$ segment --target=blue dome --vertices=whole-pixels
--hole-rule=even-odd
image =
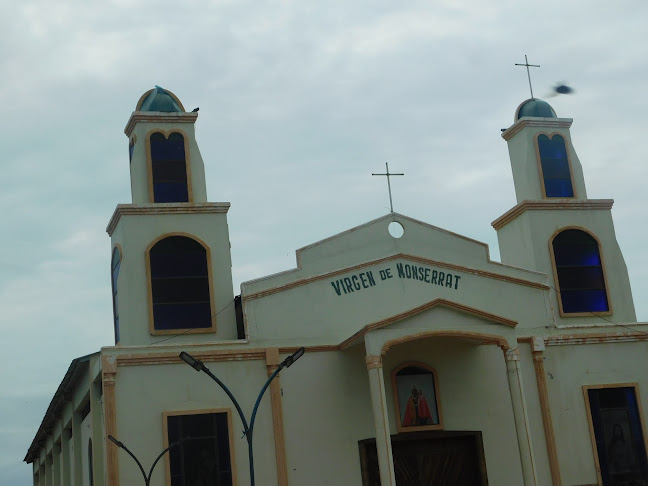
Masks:
[[[136,111],[161,112],[183,112],[185,111],[182,105],[175,95],[168,91],[156,85],[155,88],[144,94],[138,103]]]
[[[516,114],[516,121],[525,116],[545,118],[558,118],[552,107],[546,102],[542,100],[534,98],[532,98],[522,103],[518,108]]]

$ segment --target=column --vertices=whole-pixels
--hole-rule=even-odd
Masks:
[[[528,415],[523,390],[522,378],[520,370],[519,348],[513,349],[505,349],[504,354],[506,362],[507,374],[516,429],[524,481],[524,486],[537,486],[537,479],[531,444],[531,437],[528,420]]]
[[[61,458],[62,480],[62,485],[65,486],[72,484],[70,473],[71,469],[70,458],[70,435],[71,431],[67,429],[63,428],[61,436]]]
[[[52,486],[52,467],[53,469],[52,457],[51,455],[47,455],[45,461],[45,482],[46,486]]]
[[[272,414],[277,477],[277,482],[278,486],[288,486],[287,460],[286,459],[285,442],[282,405],[281,396],[281,386],[280,377],[278,374],[270,384],[270,394]],[[266,348],[266,360],[268,377],[276,370],[280,362],[279,353],[278,348]]]
[[[389,431],[389,422],[387,414],[387,409],[382,360],[380,356],[370,355],[366,357],[366,363],[368,372],[376,438],[376,444],[381,482],[381,486],[396,486],[392,454],[391,439]]]
[[[82,455],[81,432],[81,417],[78,411],[75,410],[72,415],[72,437],[74,453],[74,485],[79,486],[83,485],[82,466]]]
[[[532,343],[532,352],[539,398],[549,462],[551,473],[553,486],[562,486],[560,473],[554,432],[549,404],[545,370],[544,367],[544,342],[542,337],[534,337]]]
[[[92,425],[92,457],[93,483],[96,485],[101,485],[105,483],[104,468],[104,442],[105,438],[103,432],[102,407],[100,392],[100,383],[92,381],[92,372],[90,375],[90,414]]]
[[[107,486],[119,486],[118,448],[108,438],[108,434],[117,437],[116,422],[116,411],[115,382],[117,371],[117,364],[116,357],[102,355],[103,402],[105,421],[105,435],[106,459],[106,468]]]
[[[61,458],[60,454],[61,450],[60,444],[59,442],[55,442],[52,449],[53,463],[53,483],[52,481],[53,486],[61,486]]]

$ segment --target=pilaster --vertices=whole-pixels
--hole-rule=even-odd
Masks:
[[[277,482],[278,486],[288,486],[288,479],[286,453],[281,395],[281,386],[280,377],[278,374],[270,384],[270,393],[273,427],[275,452],[277,473]],[[279,352],[278,348],[266,348],[266,359],[268,378],[277,369],[280,363]]]
[[[381,482],[381,486],[396,486],[392,452],[389,422],[387,411],[386,395],[384,385],[383,365],[381,356],[369,355],[366,358],[366,364],[368,372],[376,438],[376,444]]]
[[[507,370],[507,375],[518,441],[518,444],[525,486],[537,486],[537,476],[534,462],[527,408],[524,396],[522,378],[520,368],[520,357],[518,348],[508,349],[504,350],[504,354]]]

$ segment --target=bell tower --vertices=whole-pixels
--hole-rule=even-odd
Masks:
[[[552,289],[551,298],[556,320],[562,325],[592,322],[592,316],[599,315],[615,322],[630,322],[636,319],[627,270],[622,254],[616,239],[611,212],[613,199],[588,199],[582,167],[572,143],[570,129],[573,119],[559,118],[549,103],[531,97],[516,109],[514,123],[501,134],[508,146],[517,202],[515,206],[492,223],[498,234],[501,259],[503,263],[546,273]]]
[[[111,270],[116,345],[150,345],[171,337],[178,343],[220,341],[238,338],[231,273],[230,244],[226,217],[230,204],[223,202],[207,202],[203,161],[194,135],[198,112],[186,112],[180,100],[171,92],[157,86],[142,95],[125,128],[129,146],[132,204],[118,204],[107,228],[112,244]]]

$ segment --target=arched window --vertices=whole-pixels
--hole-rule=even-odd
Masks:
[[[600,256],[598,243],[595,238],[583,231],[575,229],[567,229],[555,236],[552,243],[556,271],[558,282],[560,298],[563,313],[605,312],[609,310],[608,300],[602,264]]]
[[[149,137],[152,170],[154,202],[162,203],[167,202],[185,202],[189,201],[187,178],[187,172],[184,142],[184,138],[182,134],[175,132],[170,134],[167,139],[161,132],[155,132]]]
[[[121,256],[119,248],[115,248],[111,260],[111,279],[113,302],[114,328],[115,342],[116,345],[119,341],[120,337],[119,332],[119,322],[118,299],[118,285],[117,285],[121,262]]]
[[[541,165],[545,196],[549,198],[555,197],[562,198],[574,197],[571,174],[564,137],[556,135],[550,138],[546,135],[542,134],[537,137],[538,149]]]
[[[212,328],[209,276],[206,249],[197,241],[185,236],[169,236],[157,242],[149,251],[149,256],[151,283],[151,294],[153,313],[153,330],[196,329]]]

